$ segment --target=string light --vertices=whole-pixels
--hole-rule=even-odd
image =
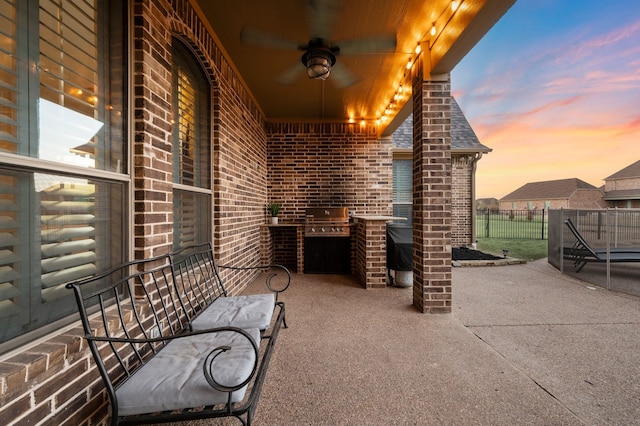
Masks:
[[[376,124],[385,123],[390,119],[390,115],[394,112],[395,108],[399,104],[406,98],[404,94],[405,89],[403,83],[406,82],[407,76],[407,71],[405,71],[401,81],[396,90],[389,103],[385,109],[383,114],[376,119]],[[429,47],[431,48],[438,35],[438,28],[437,24],[443,17],[447,15],[447,9],[446,6],[435,21],[433,21],[429,31],[431,38]],[[406,70],[411,70],[418,57],[422,52],[422,45],[420,41],[418,41],[415,48],[415,57],[413,53],[408,59],[406,65]],[[458,9],[464,0],[452,0],[450,4],[451,14],[448,19],[449,21]],[[350,117],[349,121],[354,122],[353,117]],[[440,32],[444,30],[444,28],[440,28]],[[408,96],[410,96],[410,88],[409,90]],[[364,125],[364,120],[360,123]],[[446,27],[447,23],[443,25]]]

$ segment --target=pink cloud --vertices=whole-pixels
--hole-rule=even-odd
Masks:
[[[479,197],[501,197],[529,182],[576,177],[599,186],[603,179],[640,158],[640,24],[640,20],[593,36],[598,27],[585,25],[566,32],[567,37],[538,41],[520,48],[504,57],[492,57],[491,64],[483,69],[474,69],[464,87],[457,87],[454,92],[464,112],[482,143],[493,149],[478,163],[477,192]]]

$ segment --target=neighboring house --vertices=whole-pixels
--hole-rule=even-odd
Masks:
[[[477,136],[454,98],[451,96],[451,126],[452,140],[451,144],[452,174],[452,246],[456,247],[472,243],[475,239],[474,219],[475,211],[475,175],[477,162],[484,153],[491,152],[491,149],[481,144]],[[393,134],[394,159],[393,164],[393,216],[406,217],[408,223],[411,223],[413,194],[412,195],[413,145],[413,120],[411,115]]]
[[[588,183],[576,178],[566,179],[528,183],[500,199],[500,210],[549,209],[571,208],[572,209],[594,209],[607,207],[602,199],[603,192],[598,188]]]
[[[476,200],[476,210],[489,210],[493,212],[497,212],[499,209],[499,201],[495,198],[481,198]]]
[[[605,181],[603,198],[609,207],[628,208],[640,208],[640,160],[639,160],[604,179]]]

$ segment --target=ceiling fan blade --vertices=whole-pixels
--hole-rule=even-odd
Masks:
[[[296,41],[263,31],[247,25],[245,25],[241,31],[240,38],[241,42],[246,45],[259,46],[282,49],[289,50],[300,50],[301,46],[304,50],[305,44],[302,45]]]
[[[287,69],[278,75],[274,80],[277,83],[283,85],[290,85],[296,82],[303,74],[304,68],[299,61],[298,61]]]
[[[309,6],[307,9],[307,15],[310,31],[311,38],[329,39],[333,25],[335,21],[336,14],[340,7],[340,2],[336,0],[308,0]]]
[[[335,43],[340,49],[338,54],[342,55],[395,52],[397,42],[395,34],[390,34],[386,35],[381,35],[340,41]]]
[[[342,89],[349,87],[357,83],[359,80],[347,67],[339,62],[337,62],[331,69],[330,75],[328,79],[332,81],[337,88]]]

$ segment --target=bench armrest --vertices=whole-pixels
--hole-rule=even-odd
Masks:
[[[289,287],[291,280],[291,275],[289,270],[285,266],[277,264],[271,264],[271,265],[248,267],[237,267],[229,265],[219,265],[218,269],[243,270],[261,270],[265,272],[270,272],[266,278],[265,285],[270,291],[276,294],[276,301],[279,294],[285,291]]]

